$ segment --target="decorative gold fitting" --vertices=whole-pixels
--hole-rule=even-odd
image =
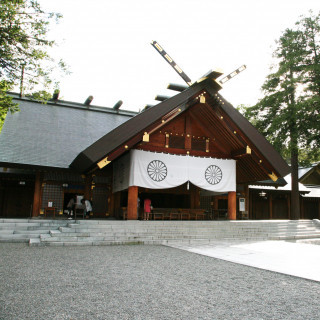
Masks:
[[[112,161],[108,161],[108,157],[105,158],[99,162],[98,161],[97,166],[101,169],[110,163]]]
[[[171,136],[167,133],[166,136],[167,137]]]
[[[149,142],[149,134],[146,132],[144,132],[143,138],[143,142]]]
[[[247,154],[251,154],[251,149],[248,145],[246,148],[246,152]]]
[[[270,174],[268,174],[270,178],[274,181],[277,181],[278,179],[277,175],[273,172]]]
[[[204,104],[206,101],[206,100],[205,96],[202,96],[201,94],[200,99],[200,103]]]
[[[219,117],[222,119],[223,119],[223,116]]]
[[[125,145],[124,148],[127,149],[128,149],[128,145]]]

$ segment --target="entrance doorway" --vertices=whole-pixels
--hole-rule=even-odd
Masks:
[[[16,181],[3,181],[2,187],[0,190],[0,216],[6,218],[27,218],[31,217],[33,201],[34,189],[34,181],[22,181],[24,182]]]
[[[65,192],[64,194],[63,207],[63,211],[66,215],[68,213],[67,210],[67,206],[70,200],[74,197],[76,197],[77,201],[77,204],[80,204],[82,197],[83,199],[83,194],[76,192]]]

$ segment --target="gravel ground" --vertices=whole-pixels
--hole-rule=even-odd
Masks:
[[[0,248],[0,320],[12,319],[16,320],[33,319],[67,319],[71,320],[96,319],[244,319],[320,319],[320,283],[244,266],[163,246],[120,246],[98,247],[29,247],[23,244],[9,244],[1,243]]]

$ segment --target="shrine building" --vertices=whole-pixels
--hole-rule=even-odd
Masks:
[[[45,104],[13,94],[14,102],[19,103],[20,112],[7,115],[0,137],[0,217],[14,217],[63,216],[68,202],[72,196],[81,196],[92,201],[94,218],[124,219],[139,219],[143,210],[143,200],[150,198],[153,208],[153,219],[238,219],[244,216],[251,219],[256,216],[252,209],[254,205],[250,196],[249,185],[260,184],[277,186],[285,184],[282,178],[290,172],[288,165],[266,139],[225,99],[219,93],[221,86],[216,79],[220,74],[213,72],[173,96],[139,113],[120,109],[118,104],[111,108],[104,108],[92,105],[87,101],[83,104],[54,99]]]

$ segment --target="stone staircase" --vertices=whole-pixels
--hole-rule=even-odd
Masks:
[[[191,243],[208,243],[220,240],[291,240],[320,239],[320,220],[300,220],[296,221],[282,220],[250,221],[127,221],[105,220],[72,220],[10,219],[0,219],[0,242],[27,242],[33,246],[39,245],[52,246],[116,245],[121,244],[168,244],[178,242]]]
[[[38,239],[39,242],[41,237],[51,237],[50,232],[58,231],[60,227],[67,227],[69,222],[76,222],[73,220],[55,220],[33,219],[0,219],[0,242],[22,242],[29,243],[34,239]]]

